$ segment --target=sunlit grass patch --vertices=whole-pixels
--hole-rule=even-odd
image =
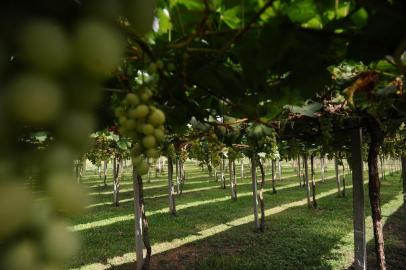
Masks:
[[[274,269],[303,269],[305,263],[316,269],[342,269],[335,266],[349,262],[352,254],[352,236],[347,242],[346,236],[352,233],[352,219],[351,178],[347,175],[347,198],[337,198],[334,171],[330,168],[327,174],[325,183],[317,182],[317,196],[320,206],[318,210],[309,210],[306,204],[305,189],[299,186],[299,180],[293,172],[284,174],[285,179],[276,182],[278,194],[271,194],[270,176],[266,179],[265,206],[268,215],[265,236],[253,233],[252,214],[252,196],[250,174],[247,168],[244,179],[238,181],[238,198],[235,202],[231,200],[229,186],[225,190],[220,188],[219,183],[208,179],[207,172],[199,172],[202,178],[196,178],[196,183],[186,183],[183,195],[176,197],[178,216],[174,217],[168,214],[167,186],[145,189],[146,208],[150,226],[150,237],[154,248],[152,252],[163,251],[158,260],[165,260],[164,253],[173,251],[182,252],[185,246],[196,245],[195,249],[199,250],[200,242],[210,246],[207,250],[215,250],[225,264],[215,259],[216,254],[209,253],[199,259],[198,269],[241,269],[236,267],[242,261],[254,261],[259,249],[266,249],[262,255],[267,258],[251,265],[241,264],[247,268],[260,269],[265,261],[272,262]],[[121,207],[112,207],[108,196],[93,196],[96,200],[86,216],[72,218],[73,225],[72,229],[78,230],[83,240],[83,246],[80,254],[68,267],[89,266],[85,269],[107,269],[115,264],[118,269],[128,269],[125,264],[134,261],[134,231],[132,193],[123,194]],[[385,180],[388,185],[383,185],[384,204],[396,197],[400,188],[400,181]],[[233,252],[240,250],[244,253],[230,256],[218,250],[217,246]],[[303,260],[302,255],[309,256],[313,254],[318,256],[318,260]],[[145,187],[153,187],[162,183],[152,181],[152,183],[145,183]],[[162,268],[164,265],[154,269],[177,269],[175,268]],[[241,243],[238,249],[233,248],[237,243]],[[127,176],[125,181],[131,181]],[[284,250],[277,250],[278,246]],[[320,174],[316,171],[318,179]]]

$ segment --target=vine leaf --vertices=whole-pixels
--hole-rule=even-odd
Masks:
[[[302,106],[289,105],[285,105],[284,108],[290,111],[291,113],[296,114],[302,115],[310,117],[315,117],[315,113],[320,110],[323,106],[321,103],[316,102],[312,102],[312,103]]]

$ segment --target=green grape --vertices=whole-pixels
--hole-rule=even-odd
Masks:
[[[93,20],[87,20],[89,21],[84,21],[80,24],[75,37],[75,47],[78,57],[77,61],[81,64],[84,69],[96,77],[105,77],[118,66],[124,47],[124,43],[122,37],[117,31],[101,21]]]
[[[20,38],[20,44],[23,56],[34,66],[39,69],[47,71],[59,71],[67,68],[71,59],[71,52],[70,41],[63,29],[58,25],[56,23],[44,21],[35,21],[30,23],[22,30]]]
[[[258,139],[259,138],[263,136],[263,129],[261,125],[257,125],[257,127],[256,125],[253,131],[254,137],[255,135]]]
[[[165,134],[164,131],[163,131],[160,129],[155,129],[154,131],[154,135],[156,139],[158,142],[162,142],[165,138]]]
[[[138,91],[138,95],[131,93],[126,95],[125,99],[121,102],[122,106],[127,106],[125,104],[132,106],[132,108],[130,107],[127,113],[128,119],[124,116],[118,116],[121,114],[121,110],[116,109],[118,118],[120,134],[131,138],[136,141],[141,139],[141,143],[134,143],[131,154],[133,157],[133,164],[136,165],[142,161],[141,155],[151,158],[159,156],[159,152],[153,148],[157,147],[158,143],[163,141],[165,136],[163,124],[165,121],[165,116],[163,112],[155,107],[148,101],[153,94],[153,92],[148,87],[144,87]],[[139,101],[138,96],[145,104],[138,104]],[[147,119],[150,122],[146,122]]]
[[[159,126],[165,123],[165,115],[161,110],[157,109],[156,109],[150,114],[149,119],[149,123],[155,126]]]
[[[119,118],[126,115],[125,114],[125,113],[123,108],[121,107],[117,107],[116,109],[115,107],[114,113],[115,111],[115,116]]]
[[[126,126],[126,124],[128,120],[125,116],[121,116],[118,121],[121,126]]]
[[[2,221],[0,228],[0,242],[5,239],[21,228],[27,220],[29,216],[29,211],[32,200],[31,194],[16,184],[6,184],[4,183],[0,185],[0,216]]]
[[[143,92],[142,92],[140,96],[142,101],[146,102],[150,99],[153,94],[151,90],[149,88],[145,88]]]
[[[52,223],[46,228],[44,236],[42,240],[42,246],[46,256],[54,261],[64,261],[75,255],[75,254],[79,247],[79,242],[75,234],[67,229],[67,224],[62,221],[57,221]]]
[[[154,132],[155,130],[153,125],[149,124],[144,124],[142,129],[142,133],[146,135],[150,135],[154,134]]]
[[[58,85],[58,84],[46,77],[34,74],[23,74],[16,78],[10,85],[10,103],[11,109],[19,120],[34,125],[42,125],[47,124],[56,119],[61,110],[63,103],[61,90]]]
[[[145,162],[143,161],[139,163],[136,166],[136,170],[139,175],[143,175],[147,174],[149,169],[149,165]]]
[[[79,185],[75,183],[73,178],[71,175],[64,173],[54,173],[48,177],[47,186],[47,190],[53,201],[58,210],[70,215],[76,215],[81,213],[84,211],[84,207],[88,202],[88,198],[85,192]]]
[[[144,137],[142,141],[143,145],[146,149],[154,148],[156,145],[156,140],[154,136],[150,135],[149,135],[145,137]]]
[[[136,121],[132,119],[128,119],[125,123],[124,125],[126,129],[130,130],[134,130],[136,128],[137,124],[137,122]]]
[[[135,108],[132,116],[135,118],[144,118],[148,115],[149,111],[149,109],[147,105],[142,104],[140,105]]]
[[[133,93],[129,93],[128,95],[127,93],[126,100],[129,105],[135,106],[134,107],[138,105],[139,105],[140,101],[139,97],[135,94]]]
[[[35,201],[32,206],[32,209],[29,216],[30,222],[34,228],[40,231],[44,230],[48,223],[52,218],[52,206],[49,201]]]

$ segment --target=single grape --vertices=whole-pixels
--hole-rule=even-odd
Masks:
[[[142,162],[137,164],[136,167],[136,171],[139,175],[143,175],[147,174],[149,169],[149,165],[146,162],[142,161]]]
[[[27,220],[29,213],[30,206],[32,202],[31,194],[26,190],[16,184],[8,184],[2,183],[0,186],[0,216],[2,221],[0,228],[0,239],[6,239],[15,232],[19,230],[24,224]]]
[[[164,130],[163,132],[161,129],[155,129],[154,131],[154,135],[157,141],[160,142],[164,140],[165,136]]]
[[[125,123],[125,128],[129,130],[134,130],[136,128],[137,124],[137,122],[136,121],[132,119],[128,119]]]
[[[139,105],[140,101],[138,96],[137,95],[133,93],[129,93],[128,95],[127,93],[126,100],[129,105],[135,106],[134,107],[138,105]]]
[[[59,71],[67,68],[71,59],[71,53],[70,40],[62,28],[57,23],[46,21],[35,21],[26,24],[26,26],[22,31],[20,35],[20,44],[23,56],[33,65],[37,68],[47,71]]]
[[[154,136],[150,135],[149,135],[145,137],[144,137],[142,141],[144,147],[148,149],[153,148],[156,146],[156,140]]]
[[[34,125],[42,125],[47,124],[56,119],[63,106],[62,92],[57,83],[44,76],[33,74],[23,74],[16,78],[11,84],[9,88],[11,92],[10,95],[9,105],[17,118],[22,121]]]
[[[263,129],[261,125],[257,125],[257,127],[256,125],[253,132],[255,137],[256,136],[258,138],[262,137],[264,133],[263,134]]]
[[[141,100],[145,102],[146,102],[150,99],[153,94],[151,90],[149,88],[145,88],[143,92],[142,92],[140,96],[141,96]]]
[[[149,119],[149,123],[155,126],[157,126],[161,125],[165,123],[165,115],[161,110],[157,109],[150,114]]]
[[[154,129],[153,125],[149,124],[144,124],[142,130],[143,134],[147,135],[151,135],[154,134],[155,129]]]
[[[125,116],[125,113],[123,108],[121,107],[117,107],[117,109],[116,107],[114,111],[116,116],[116,117],[120,117]]]
[[[81,213],[84,211],[84,207],[88,202],[88,198],[86,194],[82,188],[76,183],[71,175],[62,172],[60,173],[54,173],[48,177],[47,186],[47,190],[53,201],[58,210],[70,215],[76,215]]]
[[[121,126],[126,126],[127,120],[128,120],[125,116],[121,116],[118,121]]]
[[[134,110],[133,114],[134,118],[144,118],[148,115],[149,111],[149,109],[147,105],[142,104],[138,106],[134,109]]]
[[[105,77],[118,66],[124,47],[124,43],[122,38],[118,31],[103,22],[95,20],[88,20],[80,23],[75,38],[75,47],[78,57],[77,61],[81,64],[84,69],[96,77]]]
[[[79,246],[79,242],[75,234],[67,229],[67,224],[62,221],[55,221],[48,226],[45,231],[45,234],[42,240],[42,245],[46,256],[52,260],[60,261],[62,262],[68,259],[74,255],[78,250]]]

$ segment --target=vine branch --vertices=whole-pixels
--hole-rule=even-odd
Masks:
[[[246,26],[239,31],[238,32],[234,37],[225,44],[221,50],[221,52],[223,52],[227,50],[230,46],[240,40],[245,33],[248,32],[253,25],[268,8],[271,7],[274,1],[275,0],[269,0],[251,19],[246,25]]]
[[[170,48],[178,48],[176,49],[182,48],[189,45],[193,40],[195,38],[199,36],[203,33],[205,25],[209,17],[210,11],[210,7],[208,1],[209,0],[202,0],[204,4],[205,8],[203,14],[203,16],[200,22],[197,26],[195,32],[191,35],[183,39],[185,39],[185,40],[174,44],[170,44],[169,47]]]

